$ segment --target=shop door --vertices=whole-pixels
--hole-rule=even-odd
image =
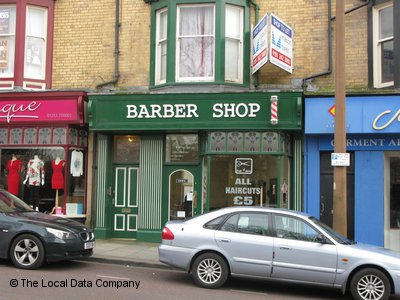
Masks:
[[[396,251],[400,251],[400,157],[389,157],[390,178],[389,181],[385,179],[386,185],[385,189],[390,193],[388,193],[389,199],[386,195],[385,200],[385,247],[389,248]],[[388,189],[387,184],[391,185]]]
[[[113,202],[113,238],[136,238],[138,214],[137,198],[138,178],[138,168],[131,166],[118,166],[114,168],[114,186],[115,184]]]
[[[321,152],[320,161],[320,220],[326,224],[331,227],[333,226],[333,168],[331,165],[331,152]],[[350,158],[351,166],[347,167],[347,228],[348,226],[347,234],[348,239],[354,239],[354,156],[351,152]]]
[[[190,167],[180,168],[168,167],[168,199],[169,207],[168,220],[180,220],[192,217],[193,215],[197,214],[197,196],[196,173],[197,167]]]

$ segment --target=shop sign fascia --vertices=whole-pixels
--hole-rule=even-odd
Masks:
[[[45,124],[85,124],[86,118],[87,104],[84,93],[80,92],[44,92],[40,93],[24,93],[0,94],[0,125],[8,125]]]
[[[371,96],[351,96],[346,97],[346,134],[396,134],[400,133],[400,95],[375,95]],[[334,134],[334,98],[330,97],[324,98],[305,98],[305,134]]]
[[[297,92],[280,93],[194,94],[163,94],[89,95],[89,126],[91,130],[103,131],[124,130],[152,131],[167,130],[245,130],[249,129],[256,130],[302,130],[302,94]],[[271,96],[278,96],[278,111],[277,120],[271,121]]]

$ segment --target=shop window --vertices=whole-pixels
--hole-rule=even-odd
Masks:
[[[39,131],[39,137],[38,144],[50,144],[51,142],[51,128],[40,128]]]
[[[278,206],[278,196],[277,194],[279,190],[277,186],[278,170],[278,157],[270,155],[216,155],[211,157],[210,168],[210,210],[218,209],[229,206]]]
[[[1,174],[0,185],[12,192],[25,201],[29,205],[37,204],[40,211],[50,213],[57,204],[61,209],[60,213],[70,215],[84,214],[85,205],[86,177],[85,150],[77,148],[70,149],[67,154],[63,147],[53,147],[29,148],[11,148],[1,149]],[[42,166],[39,171],[37,186],[29,180],[29,166],[28,162],[36,157],[42,162]],[[20,167],[12,172],[9,166],[13,156],[20,161]],[[59,174],[58,179],[54,177],[55,173]]]
[[[249,35],[245,37],[244,33],[249,31],[249,12],[248,1],[241,0],[223,1],[199,1],[195,3],[189,0],[180,0],[178,4],[173,1],[164,0],[152,2],[152,10],[154,22],[153,27],[153,38],[155,47],[152,51],[152,56],[155,63],[151,70],[151,86],[156,86],[164,84],[191,83],[199,82],[206,83],[216,83],[225,84],[230,83],[243,85],[249,83],[249,43]]]
[[[197,134],[170,134],[166,136],[166,163],[194,163],[198,162],[198,138]]]
[[[291,137],[289,134],[273,132],[210,132],[208,140],[208,151],[213,152],[226,152],[230,153],[239,152],[243,152],[274,153],[280,153],[291,154]]]
[[[52,53],[52,41],[48,38],[52,36],[53,26],[53,16],[54,0],[29,0],[25,1],[19,0],[0,0],[0,81],[1,89],[12,89],[16,86],[31,90],[43,90],[50,87],[51,77],[51,70],[50,65]],[[25,28],[19,28],[20,24],[25,24]],[[19,52],[18,49],[24,49]]]
[[[114,136],[114,163],[127,164],[139,164],[140,154],[140,137],[131,135],[125,135],[121,136]]]
[[[0,144],[8,144],[8,129],[2,128],[0,128]]]
[[[374,87],[381,88],[395,85],[394,84],[394,43],[393,2],[389,1],[384,4],[374,7],[373,12],[373,21],[374,33],[373,38],[374,42],[373,55],[374,62],[373,66],[374,72]]]
[[[37,130],[36,128],[25,128],[24,131],[24,144],[34,144],[38,143],[36,141],[37,134],[36,136]]]
[[[13,128],[11,129],[10,130],[10,144],[22,144],[22,128]]]
[[[66,133],[67,129],[65,128],[54,128],[53,131],[53,143],[56,144],[66,144]]]

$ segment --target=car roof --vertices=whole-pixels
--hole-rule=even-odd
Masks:
[[[291,210],[283,208],[266,207],[246,206],[233,206],[231,207],[226,207],[211,211],[187,220],[189,222],[200,222],[206,220],[211,220],[220,216],[231,213],[244,212],[259,212],[278,213],[282,213],[288,215],[297,216],[303,218],[308,218],[312,215],[307,214],[303,212]]]

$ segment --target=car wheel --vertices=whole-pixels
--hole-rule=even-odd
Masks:
[[[389,280],[386,275],[382,272],[376,269],[368,268],[369,269],[364,269],[355,274],[351,281],[351,292],[354,299],[359,300],[387,300],[390,296],[391,292],[391,288]]]
[[[208,288],[218,288],[222,286],[226,281],[228,277],[229,273],[227,264],[225,260],[220,256],[214,253],[206,253],[199,256],[194,262],[192,270],[192,275],[196,284],[201,287]]]
[[[34,269],[39,267],[43,265],[45,256],[43,243],[35,236],[30,234],[25,234],[17,237],[14,241],[11,246],[10,252],[10,256],[13,263],[16,267],[24,269]]]

